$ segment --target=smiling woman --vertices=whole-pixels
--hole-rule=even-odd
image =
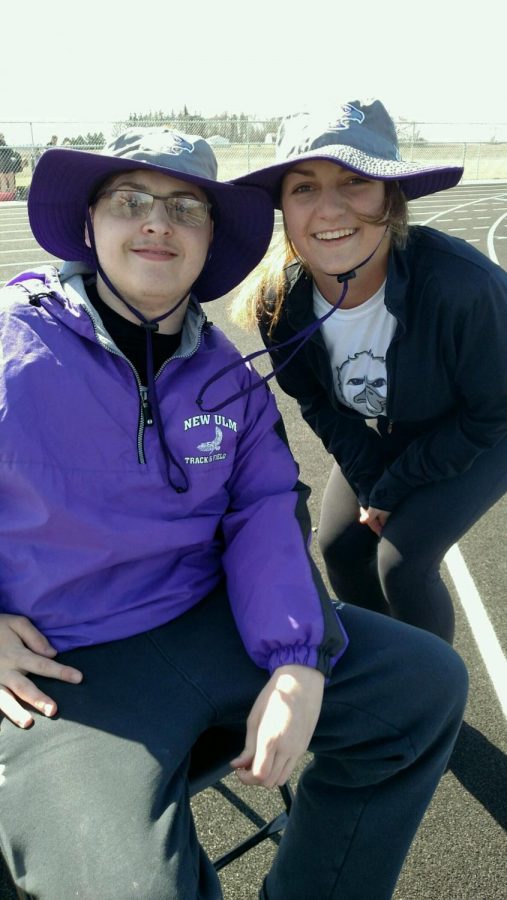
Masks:
[[[444,554],[507,489],[507,274],[468,244],[428,228],[407,226],[407,201],[456,185],[463,171],[458,167],[425,166],[401,160],[394,125],[381,102],[353,100],[326,115],[302,114],[287,117],[280,125],[276,163],[235,180],[266,189],[283,214],[284,230],[268,256],[234,300],[231,316],[240,324],[257,322],[281,387],[298,402],[303,417],[335,459],[323,500],[318,535],[329,578],[338,598],[404,620],[453,641],[454,617],[451,599],[439,572]],[[476,365],[477,347],[488,348],[479,372]]]

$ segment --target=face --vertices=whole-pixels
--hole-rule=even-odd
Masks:
[[[285,176],[282,188],[282,207],[287,233],[299,255],[305,259],[321,292],[330,299],[329,293],[337,294],[336,275],[351,270],[370,255],[381,241],[385,232],[385,225],[375,225],[362,221],[362,216],[375,217],[381,215],[384,207],[384,182],[368,180],[328,161],[311,159],[297,164]],[[386,272],[389,242],[385,239],[368,265],[357,271],[357,286],[354,281],[349,282],[356,290],[361,282],[367,295],[370,288],[369,283],[382,282]]]
[[[170,308],[187,295],[205,265],[212,236],[212,224],[209,214],[204,224],[197,227],[172,223],[162,200],[155,200],[150,213],[144,218],[122,218],[111,214],[109,196],[98,199],[91,211],[97,252],[102,268],[121,295],[130,303],[149,317],[155,317]],[[188,182],[148,170],[136,170],[116,177],[107,183],[107,190],[119,189],[145,191],[161,197],[188,197],[206,202],[206,195],[199,187]],[[125,316],[125,308],[98,275],[97,283],[99,293],[103,300]],[[161,330],[174,330],[171,316],[164,321],[169,328],[160,325]],[[187,304],[182,304],[177,317],[180,323]],[[85,240],[90,247],[88,234]]]

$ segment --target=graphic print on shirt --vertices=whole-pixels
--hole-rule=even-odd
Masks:
[[[336,388],[338,396],[345,405],[357,409],[368,417],[374,417],[385,414],[387,395],[387,384],[385,358],[381,356],[375,356],[371,350],[365,351],[360,351],[349,357],[339,366],[335,366],[336,376]]]
[[[228,455],[222,447],[225,440],[225,430],[237,433],[237,422],[220,414],[201,414],[184,420],[183,430],[191,432],[190,441],[187,446],[184,460],[187,465],[197,465],[213,463],[224,461]],[[193,429],[198,429],[197,433]]]

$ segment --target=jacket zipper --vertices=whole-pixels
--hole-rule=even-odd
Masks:
[[[147,389],[143,387],[136,369],[130,361],[115,345],[105,347],[99,337],[98,324],[92,312],[83,304],[83,308],[89,317],[92,323],[97,341],[104,350],[125,360],[129,366],[134,376],[137,385],[140,402],[140,409],[137,430],[137,448],[138,462],[141,464],[146,464],[146,460],[144,452],[144,432],[145,426],[149,426],[153,424],[153,420],[149,403],[147,397]]]
[[[387,434],[392,434],[395,423],[390,414],[392,406],[393,382],[392,372],[393,368],[393,364],[392,360],[395,353],[395,349],[394,346],[399,339],[401,335],[399,334],[400,326],[399,320],[397,320],[397,326],[394,334],[386,353],[386,370],[387,384],[386,407],[386,412],[388,417]]]
[[[146,464],[146,459],[144,451],[144,433],[145,427],[150,427],[154,424],[152,411],[148,398],[148,389],[142,385],[136,369],[130,361],[116,346],[106,347],[100,341],[96,321],[93,314],[87,307],[83,305],[84,310],[89,316],[92,322],[96,338],[102,347],[114,355],[118,356],[126,361],[131,369],[134,375],[138,389],[140,401],[140,411],[137,432],[137,444],[138,462],[141,464]],[[201,341],[203,328],[207,320],[205,319],[198,327],[197,340],[192,350],[187,353],[172,357],[164,362],[154,378],[157,379],[169,363],[174,359],[183,359],[190,358],[199,348]]]

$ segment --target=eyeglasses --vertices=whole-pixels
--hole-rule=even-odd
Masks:
[[[106,190],[97,196],[97,200],[105,197],[109,197],[109,209],[112,215],[120,218],[135,219],[143,219],[148,217],[152,211],[154,200],[163,200],[169,222],[195,228],[204,225],[211,209],[211,204],[191,197],[177,196],[164,197],[141,191],[120,189]]]

